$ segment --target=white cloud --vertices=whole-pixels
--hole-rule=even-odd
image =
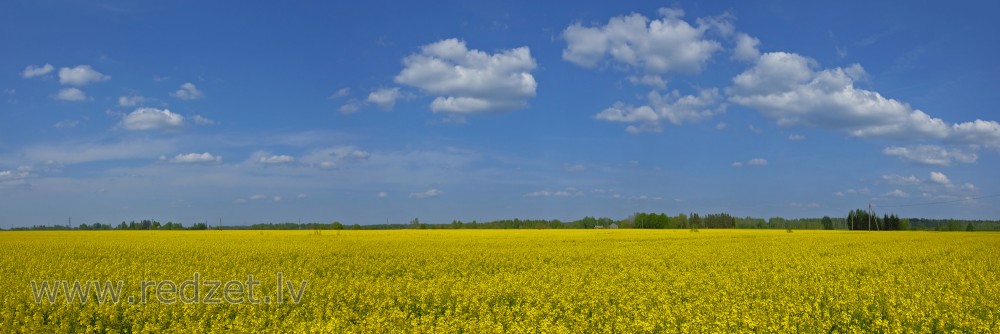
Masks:
[[[944,174],[940,172],[935,171],[931,171],[933,172],[930,172],[930,181],[941,185],[948,186],[948,187],[952,186],[952,183],[948,177]]]
[[[501,51],[494,54],[467,48],[465,42],[457,39],[446,39],[422,47],[420,53],[412,54],[403,59],[405,67],[394,79],[396,83],[414,86],[432,95],[436,95],[430,106],[433,112],[476,113],[517,109],[526,106],[528,99],[535,96],[537,84],[531,72],[537,65],[531,56],[529,48],[523,47]]]
[[[443,194],[443,192],[437,189],[431,189],[427,190],[423,192],[417,192],[408,194],[410,198],[414,198],[419,199],[437,197]]]
[[[216,122],[200,115],[193,115],[192,119],[196,125],[214,125]]]
[[[64,120],[58,122],[53,125],[56,128],[73,128],[77,126],[80,122],[79,120]]]
[[[55,68],[50,64],[46,64],[41,66],[30,65],[26,66],[22,73],[22,78],[32,78],[37,77],[44,76],[52,72]]]
[[[574,173],[577,172],[582,172],[586,170],[585,166],[581,164],[565,164],[564,166],[564,170],[568,172]]]
[[[299,193],[296,197],[296,198],[301,199],[307,198],[307,195],[304,193]]]
[[[289,163],[294,162],[295,158],[289,155],[263,155],[258,158],[257,162],[261,164],[272,165],[276,165],[285,164]]]
[[[167,109],[147,108],[139,108],[124,117],[121,122],[121,126],[126,129],[134,131],[147,130],[161,130],[182,128],[184,121],[184,117],[178,114],[174,113]]]
[[[61,84],[80,86],[88,84],[92,82],[99,82],[111,79],[111,77],[103,74],[94,70],[88,65],[78,65],[78,66],[71,68],[64,67],[60,69],[58,73]]]
[[[760,158],[753,158],[748,161],[747,164],[751,166],[764,166],[768,165],[768,161],[766,159]]]
[[[742,162],[737,161],[732,163],[732,167],[736,168],[740,168],[744,166],[743,162]]]
[[[719,122],[721,123],[717,123],[715,127],[718,130],[722,130],[727,128],[728,126],[728,124],[724,122]]]
[[[889,184],[898,185],[916,185],[921,183],[924,181],[913,175],[909,176],[895,175],[882,175],[882,180]]]
[[[572,187],[568,187],[567,189],[555,191],[542,190],[531,192],[524,195],[524,196],[529,197],[577,197],[585,195],[583,192],[577,189]]]
[[[788,137],[788,140],[793,141],[801,141],[806,139],[805,135],[793,134]]]
[[[171,162],[181,164],[217,164],[222,163],[222,157],[205,152],[206,153],[197,153],[179,154],[170,160]]]
[[[699,122],[725,111],[727,107],[724,103],[720,103],[722,99],[718,89],[701,89],[698,95],[681,95],[676,89],[665,96],[656,91],[652,91],[647,95],[648,105],[636,107],[617,102],[612,106],[595,115],[596,119],[608,121],[634,123],[639,123],[625,128],[629,133],[650,132],[662,132],[661,122],[665,121],[678,125],[688,122]]]
[[[282,201],[283,198],[280,196],[273,196],[272,199],[274,202],[278,202]]]
[[[268,197],[262,194],[255,194],[250,197],[251,200],[261,200],[266,198]]]
[[[132,95],[130,96],[120,96],[118,99],[118,105],[124,107],[131,107],[136,106],[146,101],[144,97],[136,95]]]
[[[354,99],[352,99],[338,108],[338,111],[342,114],[351,114],[360,111],[362,107],[362,103]]]
[[[760,57],[760,53],[758,49],[760,43],[759,39],[755,38],[744,33],[739,33],[736,37],[736,45],[733,51],[733,58],[738,60],[747,61],[754,61]]]
[[[693,26],[682,19],[684,12],[679,9],[660,8],[660,19],[650,19],[640,14],[612,17],[605,26],[586,27],[577,22],[563,30],[563,37],[567,43],[562,55],[563,59],[583,67],[594,67],[603,61],[606,56],[618,63],[626,65],[636,70],[648,73],[663,73],[669,71],[696,73],[700,71],[711,56],[722,48],[721,43],[704,38],[705,33],[709,28],[721,26],[719,20],[698,20],[697,26]]]
[[[197,88],[193,83],[188,82],[181,85],[177,91],[170,93],[170,96],[174,97],[178,99],[187,100],[194,100],[203,98],[204,94],[199,90]]]
[[[820,126],[842,131],[852,136],[864,138],[883,138],[903,140],[941,140],[952,143],[1000,147],[1000,122],[980,120],[949,125],[941,119],[933,117],[900,101],[884,97],[877,92],[856,88],[855,83],[866,80],[867,74],[861,66],[856,64],[843,68],[816,70],[818,66],[814,60],[792,53],[775,52],[763,54],[752,68],[734,77],[733,84],[728,90],[730,102],[756,109],[782,126]]]
[[[345,87],[338,90],[334,93],[330,95],[331,100],[332,99],[336,99],[346,97],[351,94],[351,89],[347,87]]]
[[[899,189],[895,189],[895,190],[882,194],[883,197],[889,197],[904,198],[909,197],[909,194]]]
[[[302,163],[322,169],[336,169],[349,164],[357,163],[369,159],[371,153],[360,149],[354,146],[341,146],[339,147],[319,149],[308,153],[301,158]]]
[[[59,90],[56,94],[52,96],[54,99],[66,101],[84,101],[90,99],[83,91],[77,88],[64,88]]]
[[[666,89],[667,83],[661,76],[652,74],[647,74],[640,77],[633,75],[626,78],[631,84],[636,85],[644,85],[649,86],[653,88],[660,89]]]
[[[376,197],[381,198],[385,198],[389,196],[390,195],[386,192],[382,191],[376,193]]]
[[[891,146],[883,149],[883,154],[891,156],[896,156],[904,160],[921,164],[943,166],[950,166],[953,162],[968,163],[973,163],[978,159],[978,155],[974,152],[970,152],[955,148],[946,148],[935,145],[916,145],[918,146],[902,147]]]
[[[383,110],[392,110],[396,101],[400,96],[399,88],[381,88],[370,93],[367,98],[367,102],[374,104]]]

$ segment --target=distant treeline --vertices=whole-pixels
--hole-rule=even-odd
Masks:
[[[636,213],[624,219],[586,217],[571,221],[528,219],[508,219],[485,222],[455,220],[450,223],[423,223],[416,217],[407,224],[345,225],[338,221],[330,223],[300,223],[290,222],[244,225],[211,225],[201,222],[188,226],[172,222],[162,223],[156,220],[124,221],[116,225],[97,223],[76,226],[56,225],[41,225],[13,228],[11,230],[206,230],[211,229],[244,230],[356,230],[427,229],[584,229],[607,228],[658,229],[779,229],[896,230],[973,231],[1000,231],[1000,221],[990,220],[966,220],[914,218],[902,219],[893,213],[879,217],[861,209],[849,211],[845,218],[833,217],[790,219],[774,217],[768,219],[749,217],[735,217],[725,213],[702,215],[697,213],[670,215],[662,213]]]

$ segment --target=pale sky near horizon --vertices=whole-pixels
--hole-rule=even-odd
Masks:
[[[662,2],[436,2],[433,6],[407,1],[268,3],[181,1],[41,1],[5,1],[0,11],[0,227],[62,224],[72,215],[74,224],[146,219],[185,223],[223,219],[226,224],[281,222],[405,223],[416,216],[428,223],[515,218],[575,220],[585,216],[624,218],[635,212],[726,212],[736,216],[837,217],[873,202],[877,211],[906,217],[1000,219],[1000,155],[1000,100],[997,2],[961,1],[931,6],[923,3],[850,1],[830,5],[786,1]]]

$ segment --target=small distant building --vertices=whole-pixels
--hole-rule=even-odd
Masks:
[[[612,229],[616,229],[620,227],[617,224],[613,223],[609,225],[608,228]]]

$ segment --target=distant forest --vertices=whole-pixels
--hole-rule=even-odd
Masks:
[[[697,213],[670,215],[659,213],[636,213],[624,219],[586,217],[573,221],[522,219],[508,219],[485,222],[455,220],[449,223],[425,223],[414,217],[408,224],[397,224],[345,225],[338,221],[330,223],[301,223],[289,222],[247,225],[211,225],[202,221],[185,227],[182,223],[168,222],[164,223],[154,220],[126,221],[116,224],[92,223],[75,226],[61,225],[41,225],[13,228],[9,230],[210,230],[375,230],[404,229],[593,229],[598,228],[663,229],[769,229],[858,230],[922,230],[945,231],[1000,231],[1000,220],[962,220],[948,219],[900,218],[894,214],[881,216],[871,215],[866,210],[858,209],[849,212],[846,217],[832,217],[789,219],[774,217],[768,219],[749,217],[735,217],[725,213],[701,215]]]

